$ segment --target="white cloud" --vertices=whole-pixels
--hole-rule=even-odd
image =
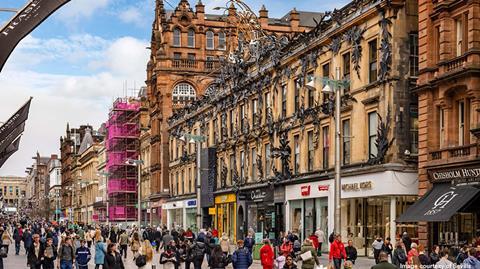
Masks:
[[[88,18],[92,16],[97,10],[105,8],[110,4],[111,0],[74,0],[71,1],[59,10],[58,18],[67,23],[77,23],[80,19],[84,18]]]
[[[129,37],[110,40],[88,35],[82,35],[65,38],[43,39],[29,36],[12,55],[9,62],[0,75],[0,84],[3,88],[0,92],[0,100],[5,100],[0,109],[0,121],[9,117],[29,96],[33,96],[30,117],[21,143],[20,150],[11,157],[0,171],[1,175],[12,174],[22,175],[25,167],[32,163],[31,157],[38,151],[43,155],[59,152],[59,136],[64,135],[66,123],[70,122],[70,126],[77,126],[81,124],[91,124],[96,128],[107,119],[109,108],[114,98],[125,95],[123,88],[126,80],[132,87],[135,81],[137,87],[144,85],[146,64],[149,56],[149,51],[145,49],[148,42]],[[38,71],[38,66],[43,66],[63,59],[74,65],[85,65],[87,71],[85,75],[69,74],[69,70],[63,70],[62,74],[50,73],[46,71]],[[27,59],[34,59],[35,64],[31,65]],[[70,64],[62,64],[66,69]]]
[[[122,21],[126,23],[132,23],[136,25],[141,26],[144,24],[144,17],[138,7],[134,7],[132,6],[122,11],[118,14],[121,21]]]

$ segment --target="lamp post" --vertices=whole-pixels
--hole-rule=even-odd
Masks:
[[[137,177],[138,183],[137,181],[138,203],[137,207],[138,217],[138,230],[140,233],[141,225],[141,178],[141,166],[144,162],[141,159],[140,155],[139,155],[137,160],[133,159],[128,159],[126,160],[126,164],[136,166],[137,168]]]
[[[107,228],[109,225],[109,207],[108,190],[108,182],[110,174],[110,173],[101,171],[103,172],[101,172],[97,173],[97,175],[106,177],[105,178],[105,187],[106,199],[105,197],[106,203],[106,222]]]
[[[202,142],[206,142],[206,137],[201,135],[199,135],[183,134],[179,139],[185,142],[188,141],[189,143],[196,144],[196,167],[197,173],[196,186],[197,192],[196,190],[197,204],[197,214],[196,223],[198,232],[201,229],[202,225],[202,208],[200,203],[201,195],[201,188],[200,190],[201,184],[200,178],[201,176],[201,166],[200,168],[201,163],[200,159],[201,155],[201,150]]]
[[[334,200],[334,233],[340,233],[341,229],[341,150],[340,152],[341,144],[341,133],[340,129],[341,123],[341,101],[342,89],[345,89],[351,83],[347,80],[342,80],[338,79],[339,77],[340,70],[337,66],[335,74],[336,79],[331,79],[328,77],[323,77],[319,78],[323,81],[324,88],[322,90],[323,93],[331,94],[335,94],[335,109],[334,113],[335,123],[335,163]],[[315,84],[315,77],[306,85],[314,88]]]

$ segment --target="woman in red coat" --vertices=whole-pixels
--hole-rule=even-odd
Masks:
[[[286,257],[292,254],[293,249],[293,245],[292,244],[288,239],[284,238],[283,241],[282,245],[280,247],[280,251],[282,255]]]
[[[264,240],[264,245],[260,250],[260,255],[261,263],[263,267],[263,269],[273,269],[274,265],[274,254],[272,246],[270,244],[269,238]]]

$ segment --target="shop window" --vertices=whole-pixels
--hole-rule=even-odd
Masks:
[[[281,114],[281,118],[285,118],[287,114],[287,84],[283,84],[285,85],[282,85],[282,97],[281,102],[282,107]]]
[[[299,137],[300,136],[296,135],[294,137],[294,174],[298,174],[299,173],[300,165],[300,148]]]
[[[219,32],[218,35],[218,49],[221,50],[225,50],[226,48],[226,37],[224,32]]]
[[[411,154],[418,154],[418,113],[416,109],[411,108],[410,117],[410,150]]]
[[[315,99],[314,101],[315,95],[315,88],[309,88],[307,89],[308,99],[308,107],[310,107],[310,108],[315,106]],[[313,81],[314,79],[314,74],[313,72],[309,72],[307,75],[307,80],[306,82],[307,84]]]
[[[253,182],[255,182],[257,179],[257,162],[256,164],[257,157],[257,153],[256,148],[253,148],[251,151],[251,177]]]
[[[251,117],[252,119],[252,124],[256,124],[259,116],[258,113],[258,99],[253,99],[252,102],[252,107],[251,111],[252,115]]]
[[[309,172],[313,171],[314,163],[314,150],[313,135],[313,131],[308,131],[307,135],[308,145],[308,165],[307,163],[308,170]]]
[[[296,113],[299,110],[300,106],[300,88],[301,88],[299,79],[296,79],[294,82],[294,87],[295,85],[294,92],[294,109]]]
[[[445,111],[444,109],[439,107],[438,109],[438,113],[439,117],[438,116],[439,122],[439,147],[440,149],[444,147],[445,139]]]
[[[265,168],[265,173],[266,177],[270,176],[271,174],[271,168],[270,170],[271,164],[271,158],[270,154],[271,154],[270,144],[265,144],[264,151],[265,149],[265,165],[264,170]]]
[[[180,29],[176,28],[173,31],[173,46],[178,47],[182,46],[181,45],[181,33]]]
[[[344,120],[342,124],[342,148],[343,152],[342,156],[343,161],[343,165],[347,165],[350,164],[351,152],[351,147],[350,143],[351,139],[350,122],[350,120]]]
[[[369,48],[369,83],[374,83],[377,79],[377,60],[378,50],[377,43],[377,39],[373,39],[375,40],[369,42],[368,44]]]
[[[245,129],[244,130],[245,126],[245,105],[242,104],[240,107],[240,124],[241,132],[243,133]]]
[[[326,126],[322,128],[323,142],[322,155],[323,165],[323,169],[328,169],[329,165],[329,153],[330,145],[329,132],[329,128],[330,127]]]
[[[330,65],[331,64],[327,63],[322,66],[322,76],[325,78],[330,78]],[[325,93],[324,92],[322,101],[325,102],[328,98],[328,93]],[[326,85],[322,85],[322,89],[324,86]]]
[[[409,40],[410,54],[409,58],[410,76],[414,76],[416,77],[418,75],[419,65],[418,42],[418,33],[411,33],[409,36]]]
[[[466,109],[465,105],[466,105],[464,100],[460,100],[462,101],[458,101],[458,144],[459,146],[463,146],[465,143],[466,129],[465,125],[466,121]]]
[[[459,17],[460,18],[455,19],[456,33],[456,38],[455,42],[456,48],[456,56],[458,57],[462,55],[463,51],[463,43],[464,35],[463,22],[463,18]]]
[[[217,134],[218,135],[217,131],[218,127],[218,121],[216,117],[213,121],[213,132],[214,144],[217,144],[218,142],[218,138]]]
[[[234,112],[232,108],[229,112],[229,120],[230,118],[229,123],[230,121],[229,126],[229,130],[230,134],[229,132],[230,137],[233,137],[234,129]]]
[[[244,181],[245,173],[245,153],[243,150],[240,155],[241,155],[240,162],[240,178],[242,181],[242,182]]]
[[[230,185],[232,185],[234,180],[233,176],[234,176],[235,171],[236,167],[234,167],[235,165],[235,155],[233,154],[231,154],[230,157],[229,165],[230,169],[230,176],[229,174],[230,181]]]
[[[194,29],[189,29],[188,32],[188,47],[193,48],[195,47],[195,33]]]
[[[440,60],[440,39],[441,37],[440,26],[436,26],[434,32],[434,58],[437,64]]]
[[[369,155],[368,157],[369,159],[377,156],[378,152],[377,146],[376,143],[378,128],[378,117],[377,112],[372,112],[368,113],[368,124],[369,128],[368,129],[369,149]]]
[[[207,31],[206,34],[206,49],[211,50],[213,50],[215,46],[214,45],[214,32],[212,31]]]
[[[343,54],[342,59],[343,57],[343,78],[344,80],[348,80],[350,82],[351,65],[351,59],[349,51],[348,53]],[[350,84],[349,82],[348,87],[347,87],[343,89],[344,91],[344,93],[348,93],[350,91],[350,87],[351,83]]]

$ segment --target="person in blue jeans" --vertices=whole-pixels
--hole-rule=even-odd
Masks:
[[[70,237],[66,237],[64,241],[62,243],[58,251],[58,266],[62,269],[72,269],[75,262],[75,252],[73,246],[72,241]]]

